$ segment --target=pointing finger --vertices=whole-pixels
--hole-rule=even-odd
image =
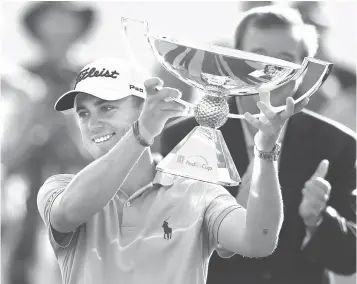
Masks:
[[[312,179],[315,179],[319,177],[321,178],[325,178],[326,174],[327,174],[329,166],[329,161],[325,159],[321,161],[312,177]]]

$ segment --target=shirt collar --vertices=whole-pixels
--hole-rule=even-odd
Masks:
[[[131,200],[135,198],[141,194],[148,189],[152,188],[154,186],[152,185],[158,184],[162,186],[171,186],[173,185],[176,178],[176,176],[175,176],[161,172],[157,171],[152,182],[148,183],[147,185],[142,187],[132,194],[128,199],[129,200]]]

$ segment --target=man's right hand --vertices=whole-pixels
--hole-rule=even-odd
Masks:
[[[143,137],[149,140],[153,139],[161,133],[168,119],[175,117],[187,115],[188,109],[183,105],[172,100],[174,98],[181,98],[181,92],[176,89],[166,87],[162,88],[163,82],[158,78],[151,78],[146,80],[144,84],[147,95],[141,114],[138,121],[140,133]]]

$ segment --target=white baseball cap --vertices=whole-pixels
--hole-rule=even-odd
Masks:
[[[121,99],[128,96],[133,95],[145,99],[146,95],[143,83],[144,82],[138,83],[137,75],[132,65],[123,59],[115,58],[102,58],[94,61],[85,66],[79,73],[76,79],[74,90],[67,92],[60,97],[55,104],[54,108],[58,111],[64,111],[73,108],[76,95],[81,92],[89,94],[108,101]]]

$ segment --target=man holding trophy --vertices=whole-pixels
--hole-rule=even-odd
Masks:
[[[117,59],[99,59],[85,66],[79,74],[74,90],[67,92],[56,103],[55,108],[58,112],[72,110],[76,114],[84,145],[95,160],[76,175],[63,174],[50,177],[40,189],[37,200],[40,214],[48,229],[49,238],[60,267],[63,283],[114,283],[205,283],[210,256],[215,249],[223,258],[238,254],[249,257],[264,257],[272,254],[276,247],[283,219],[283,202],[278,178],[279,138],[282,128],[290,117],[304,108],[308,102],[308,98],[295,105],[292,97],[286,100],[286,110],[277,113],[271,106],[269,92],[262,92],[257,106],[263,114],[259,119],[247,113],[246,121],[258,130],[254,138],[256,148],[246,209],[239,205],[234,197],[222,186],[156,171],[149,146],[161,131],[169,118],[186,115],[187,108],[176,101],[181,95],[178,90],[165,87],[159,78],[146,79],[144,86],[135,80],[135,75],[128,63]]]
[[[326,277],[326,271],[330,270],[338,274],[351,275],[356,271],[356,145],[356,134],[336,123],[309,111],[304,110],[292,117],[283,129],[279,140],[282,144],[282,151],[279,163],[279,176],[284,204],[284,219],[277,249],[269,257],[258,259],[247,258],[237,255],[224,260],[214,253],[209,264],[208,283],[270,284],[316,284],[329,283]],[[301,64],[304,58],[314,56],[317,48],[317,35],[314,29],[305,26],[298,12],[290,8],[282,8],[274,6],[252,8],[244,14],[236,30],[235,47],[240,50],[281,59],[292,63]],[[241,184],[237,187],[226,187],[243,207],[249,206],[254,180],[254,141],[257,134],[255,127],[243,120],[228,120],[221,130],[238,171],[243,175]],[[180,118],[167,126],[163,133],[161,141],[163,157],[167,155],[197,124],[194,118]],[[237,96],[229,102],[230,111],[234,113],[256,112],[258,96]],[[299,80],[294,80],[271,92],[271,104],[278,107],[288,97],[296,96]]]

